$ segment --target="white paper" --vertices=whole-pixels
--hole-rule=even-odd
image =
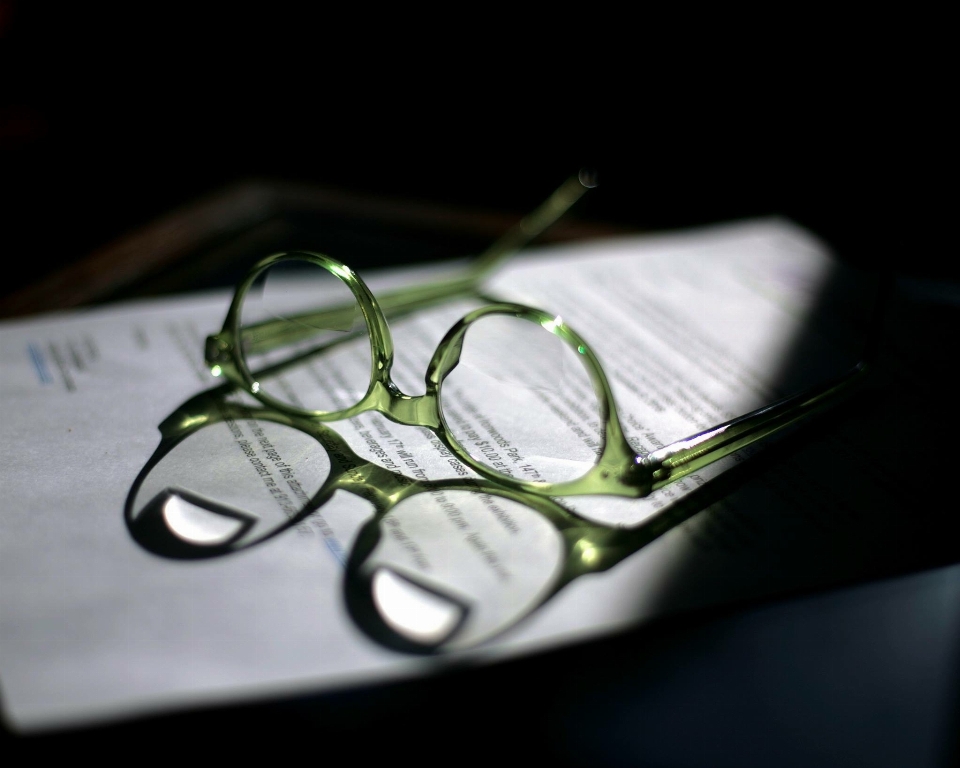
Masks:
[[[203,339],[220,328],[230,296],[220,293],[39,317],[0,325],[0,674],[5,718],[22,731],[129,716],[184,705],[333,687],[428,672],[456,659],[491,659],[603,632],[664,613],[863,577],[887,567],[902,538],[928,530],[890,489],[882,467],[864,453],[870,441],[863,431],[831,437],[830,449],[853,478],[839,487],[823,472],[823,446],[818,443],[634,553],[607,572],[578,578],[517,624],[511,620],[543,601],[561,548],[557,531],[522,507],[479,508],[462,516],[457,548],[453,552],[437,544],[453,517],[409,499],[392,514],[377,558],[392,565],[377,581],[378,596],[402,606],[395,621],[428,638],[464,621],[455,605],[475,588],[489,597],[469,615],[447,654],[425,658],[386,648],[357,626],[343,606],[344,563],[373,508],[365,498],[341,490],[305,521],[243,551],[207,560],[171,560],[146,551],[131,538],[122,518],[128,492],[159,443],[158,425],[191,397],[218,384],[203,364]],[[489,282],[487,292],[554,312],[592,344],[612,384],[626,433],[637,451],[647,452],[836,374],[857,359],[864,328],[824,307],[820,300],[837,267],[816,239],[785,221],[758,221],[657,238],[634,238],[539,249],[513,261]],[[276,424],[237,422],[237,433],[223,422],[191,436],[190,453],[162,464],[141,489],[147,499],[201,466],[243,466],[247,471],[231,488],[230,507],[256,506],[259,527],[283,522],[283,500],[296,490],[280,472],[281,457],[308,495],[326,479],[330,463],[300,438]],[[398,425],[373,412],[330,425],[362,458],[415,479],[474,477],[428,430]],[[394,380],[406,394],[421,394],[427,362],[447,328],[471,305],[454,303],[393,324],[396,353]],[[642,500],[579,497],[560,501],[591,521],[632,529],[745,457],[743,453]],[[450,558],[469,584],[447,598],[409,588],[420,561]],[[198,543],[231,536],[230,520],[211,525],[187,502],[170,508]],[[570,416],[570,429],[552,449],[558,462],[594,429],[587,412]],[[399,282],[423,279],[423,270],[367,279],[375,293]],[[803,363],[786,383],[779,379],[802,337]],[[864,494],[872,494],[873,519],[860,519]],[[480,425],[484,408],[465,414]],[[350,375],[348,361],[330,376]]]

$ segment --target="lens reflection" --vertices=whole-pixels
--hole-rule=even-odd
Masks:
[[[272,265],[261,274],[245,296],[240,315],[240,345],[245,364],[261,391],[283,404],[311,411],[338,411],[356,404],[367,391],[370,378],[370,345],[362,312],[350,288],[339,278],[324,268],[306,261],[292,260]]]
[[[371,586],[373,600],[379,614],[391,629],[409,640],[422,645],[432,646],[441,643],[451,635],[466,615],[467,607],[459,602],[454,596],[442,594],[386,568],[379,568],[373,575]]]
[[[246,517],[225,506],[210,503],[178,488],[168,488],[156,498],[160,512],[167,526],[173,534],[185,542],[202,546],[220,545],[231,541],[255,520],[251,517]]]
[[[380,537],[371,554],[357,567],[370,605],[365,627],[374,634],[393,636],[410,646],[427,650],[471,646],[515,624],[550,593],[562,569],[564,546],[560,533],[548,520],[531,508],[510,499],[480,492],[441,490],[415,495],[400,503],[379,521]]]
[[[579,352],[540,324],[512,316],[494,315],[481,318],[468,328],[458,366],[445,378],[441,390],[441,406],[448,432],[472,457],[501,474],[527,481],[562,482],[580,478],[593,466],[603,441],[599,404],[590,378]]]

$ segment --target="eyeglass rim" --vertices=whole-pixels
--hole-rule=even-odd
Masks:
[[[347,418],[369,409],[368,402],[379,388],[389,382],[393,359],[393,341],[389,327],[375,297],[360,277],[349,267],[338,260],[320,253],[307,251],[285,251],[270,255],[255,264],[237,287],[220,334],[213,337],[220,346],[220,367],[227,359],[245,390],[269,407],[298,416],[326,421]],[[241,342],[242,308],[251,287],[264,272],[278,264],[293,261],[301,261],[323,268],[349,288],[360,309],[365,323],[370,351],[370,374],[367,390],[357,403],[342,409],[328,410],[302,408],[275,398],[262,388],[248,366]],[[207,361],[211,357],[208,344]]]
[[[464,463],[485,476],[491,475],[525,491],[537,494],[575,495],[608,494],[617,486],[617,478],[626,464],[635,461],[636,455],[624,437],[614,396],[602,365],[588,342],[558,316],[533,307],[509,302],[497,302],[472,310],[455,323],[440,342],[428,366],[426,377],[428,393],[436,397],[440,426],[448,442]],[[532,482],[501,473],[476,460],[456,438],[443,411],[442,385],[458,364],[464,338],[470,327],[482,320],[492,316],[514,317],[534,324],[557,337],[577,354],[590,379],[599,410],[601,448],[598,456],[584,473],[571,480],[554,482]]]

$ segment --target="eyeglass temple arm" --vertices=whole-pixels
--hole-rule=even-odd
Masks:
[[[861,362],[845,374],[827,383],[790,397],[659,449],[644,458],[643,463],[652,474],[652,490],[656,490],[713,462],[764,438],[781,431],[835,405],[847,396],[863,379],[868,369],[867,363]]]
[[[559,187],[537,208],[522,219],[476,258],[470,269],[471,279],[478,281],[493,271],[507,258],[515,253],[558,221],[583,195],[588,190],[597,186],[596,175],[591,171],[582,169],[578,174],[569,178]]]
[[[355,321],[359,319],[359,305],[354,302],[317,311],[302,313],[285,318],[280,318],[243,326],[241,330],[242,340],[246,354],[260,354],[282,346],[315,336],[318,330],[332,330],[355,331]],[[410,287],[383,294],[377,301],[386,318],[390,319],[453,297],[470,293],[474,286],[474,280],[466,278],[458,278],[438,283]]]
[[[536,209],[523,218],[483,252],[475,258],[464,276],[443,281],[386,292],[378,296],[378,302],[387,317],[394,316],[458,295],[474,293],[480,280],[492,272],[504,261],[555,224],[580,198],[587,190],[596,186],[595,175],[582,169],[578,174],[569,178],[559,187]]]
[[[592,174],[583,170],[563,183],[536,209],[527,215],[476,258],[465,274],[452,279],[385,292],[377,297],[378,304],[388,319],[455,297],[475,292],[479,281],[494,270],[506,259],[557,222],[587,190],[597,185]],[[292,343],[315,334],[317,329],[351,329],[356,305],[348,305],[295,315],[289,318],[261,322],[243,327],[244,343],[249,354],[264,353],[278,346]]]
[[[886,270],[878,273],[876,291],[861,361],[846,373],[825,383],[662,448],[646,456],[642,463],[652,474],[652,490],[656,490],[715,461],[811,417],[839,403],[858,388],[877,360],[880,341],[893,286],[893,274]]]

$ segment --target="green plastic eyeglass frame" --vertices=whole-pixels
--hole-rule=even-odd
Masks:
[[[863,361],[838,378],[673,443],[643,457],[633,450],[625,437],[610,384],[591,346],[575,331],[552,314],[520,304],[494,302],[468,313],[447,332],[431,359],[425,375],[426,393],[420,396],[404,395],[392,380],[393,344],[387,318],[411,313],[449,299],[470,295],[482,297],[481,282],[500,262],[561,216],[588,188],[582,176],[571,179],[482,256],[461,277],[387,293],[378,300],[355,272],[329,255],[300,251],[276,254],[258,262],[238,286],[221,331],[207,338],[205,356],[213,374],[224,376],[269,407],[295,416],[324,422],[351,418],[367,411],[377,411],[398,424],[431,429],[458,459],[482,476],[507,488],[544,496],[607,495],[638,499],[749,445],[780,432],[839,402],[863,376],[867,368]],[[504,475],[476,460],[454,437],[444,418],[441,395],[444,380],[458,364],[466,333],[474,323],[493,315],[512,316],[538,325],[576,351],[590,378],[597,398],[603,427],[601,448],[595,464],[580,478],[562,482],[527,481]],[[249,369],[244,354],[262,353],[303,338],[305,324],[339,328],[345,312],[355,313],[355,307],[339,306],[241,327],[241,310],[252,285],[267,269],[287,261],[306,261],[334,275],[350,289],[365,321],[371,349],[370,381],[365,395],[353,406],[333,411],[304,410],[279,401],[261,388],[257,372]]]

